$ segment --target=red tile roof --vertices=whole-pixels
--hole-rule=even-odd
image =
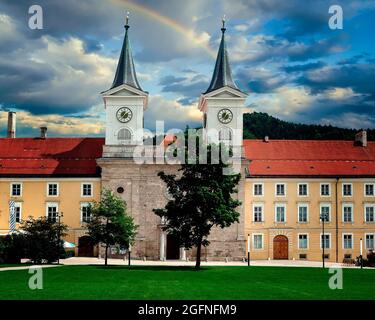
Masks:
[[[44,139],[36,138],[18,138],[14,139],[0,138],[0,176],[100,176],[100,171],[96,164],[96,159],[102,156],[103,138],[48,138]]]
[[[337,176],[375,176],[375,142],[368,142],[367,147],[355,146],[352,141],[328,141],[306,140],[270,140],[267,143],[262,140],[244,140],[245,155],[247,159],[251,160],[249,167],[249,175],[254,177],[265,176],[328,176],[332,177]]]

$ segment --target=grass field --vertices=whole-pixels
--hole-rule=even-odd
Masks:
[[[29,290],[28,285],[29,277],[28,270],[6,271],[0,272],[0,299],[280,299],[375,299],[375,270],[343,269],[343,290],[331,290],[328,286],[329,276],[328,269],[324,270],[317,268],[269,267],[205,267],[200,271],[195,271],[190,267],[151,267],[133,266],[129,269],[123,266],[111,266],[107,268],[100,266],[64,266],[43,269],[43,290]]]

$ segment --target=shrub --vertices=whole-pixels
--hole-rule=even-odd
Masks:
[[[26,244],[25,249],[25,255],[34,263],[38,264],[46,262],[49,263],[55,262],[59,257],[65,253],[62,237],[66,234],[67,226],[43,217],[36,219],[30,218],[22,223],[22,228],[25,233]]]
[[[26,242],[24,235],[17,233],[0,237],[0,264],[2,263],[13,264],[17,264],[21,263],[21,259],[24,257],[25,251],[25,246]]]

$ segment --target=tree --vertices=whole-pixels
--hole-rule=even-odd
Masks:
[[[64,251],[63,242],[62,238],[66,235],[67,226],[66,225],[52,220],[45,217],[41,217],[37,219],[30,217],[28,220],[22,222],[21,229],[23,230],[26,243],[25,254],[33,263],[38,264],[45,262],[50,263],[55,262]]]
[[[183,164],[179,170],[182,171],[181,177],[166,174],[162,171],[157,175],[165,182],[171,198],[164,208],[154,209],[154,213],[161,217],[165,222],[162,228],[170,234],[174,235],[185,249],[197,248],[196,261],[195,269],[199,269],[201,262],[201,247],[209,245],[208,237],[213,226],[217,226],[222,228],[229,227],[232,223],[237,222],[240,214],[234,210],[242,203],[238,200],[232,198],[232,194],[237,192],[236,187],[240,179],[240,174],[226,175],[223,174],[223,169],[229,166],[220,160],[218,164],[198,164],[199,153],[197,151],[196,156],[196,164]],[[207,159],[212,159],[213,151],[219,146],[211,145],[207,147]]]
[[[108,248],[113,245],[119,245],[129,249],[130,245],[133,244],[136,233],[137,226],[134,223],[133,218],[126,214],[126,203],[119,197],[115,195],[109,190],[103,189],[100,202],[96,202],[90,206],[91,214],[91,218],[87,225],[88,232],[95,244],[103,243],[105,246],[105,264],[107,267],[108,253]]]
[[[22,234],[17,232],[17,233],[8,234],[8,235],[0,237],[0,264],[5,263],[13,264],[17,264],[21,263],[21,259],[25,257],[25,245],[26,247],[25,236]]]

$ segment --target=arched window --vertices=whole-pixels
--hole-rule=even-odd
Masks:
[[[226,128],[222,128],[219,132],[219,141],[222,142],[227,143],[231,142],[232,138],[232,130],[230,128],[224,127]]]
[[[125,144],[130,143],[132,139],[132,135],[130,130],[126,128],[123,128],[118,131],[117,137],[119,141]]]

